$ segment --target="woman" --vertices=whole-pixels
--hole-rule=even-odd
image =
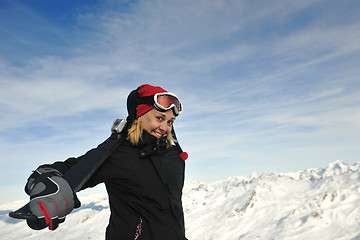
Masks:
[[[184,180],[184,171],[187,154],[182,151],[174,137],[173,124],[176,118],[182,111],[182,105],[177,97],[161,88],[145,84],[132,92],[128,98],[128,113],[127,124],[122,132],[127,131],[126,138],[104,163],[86,183],[82,189],[95,186],[100,183],[105,183],[108,194],[111,214],[106,233],[106,240],[116,239],[121,240],[135,239],[134,240],[148,239],[185,240],[184,220],[181,197]],[[58,162],[48,165],[41,165],[29,178],[24,190],[30,195],[30,211],[38,217],[36,221],[28,220],[28,225],[34,229],[42,229],[48,227],[52,230],[56,229],[65,219],[66,215],[71,212],[73,208],[79,207],[80,203],[62,175],[86,155],[76,158],[70,158],[63,162]]]

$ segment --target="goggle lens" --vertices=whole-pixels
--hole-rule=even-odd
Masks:
[[[162,105],[164,108],[168,108],[172,105],[170,104],[174,104],[177,109],[179,109],[179,104],[178,100],[174,97],[173,96],[161,95],[162,96],[158,96],[157,99],[158,104]]]

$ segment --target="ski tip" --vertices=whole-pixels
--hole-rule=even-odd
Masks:
[[[37,218],[36,216],[31,213],[30,209],[29,204],[27,204],[25,205],[19,209],[15,211],[9,213],[9,216],[16,219],[34,220],[38,219]]]

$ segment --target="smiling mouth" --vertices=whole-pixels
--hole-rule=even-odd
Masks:
[[[161,134],[157,132],[153,131],[155,132],[153,132],[156,137],[159,138],[163,137],[165,134]]]

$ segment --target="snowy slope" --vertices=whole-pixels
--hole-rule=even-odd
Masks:
[[[183,199],[185,215],[187,237],[191,240],[227,240],[282,239],[286,240],[299,239],[336,239],[351,240],[360,239],[360,162],[350,166],[340,161],[332,162],[327,168],[310,169],[302,171],[289,173],[266,173],[259,175],[255,174],[244,177],[234,177],[224,180],[208,184],[190,180],[186,182]],[[93,195],[82,198],[82,207],[71,214],[63,224],[54,232],[47,231],[33,231],[29,229],[24,221],[18,221],[7,217],[8,212],[22,205],[24,201],[13,202],[0,206],[0,236],[1,240],[20,239],[28,240],[32,239],[43,240],[50,238],[54,240],[61,239],[104,239],[104,234],[109,216],[109,212],[106,195]]]
[[[327,169],[311,169],[294,173],[279,174],[275,173],[266,173],[259,176],[235,177],[210,184],[203,184],[194,182],[188,183],[184,191],[184,202],[188,237],[192,239],[226,239],[230,240],[241,239],[352,239],[360,239],[360,162],[350,167],[342,162],[338,161],[330,164]]]

